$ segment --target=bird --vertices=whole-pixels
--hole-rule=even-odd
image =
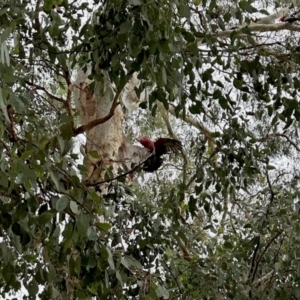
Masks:
[[[147,148],[152,155],[147,158],[147,159],[143,164],[143,165],[142,169],[147,172],[153,172],[157,170],[162,166],[163,160],[162,156],[166,154],[173,153],[171,152],[175,153],[183,150],[181,142],[179,140],[168,138],[160,138],[155,141],[155,142],[150,139],[147,137],[142,137],[137,139],[139,143],[143,145],[146,149]]]
[[[285,16],[282,16],[279,20],[279,21],[288,23],[292,24],[293,23],[300,20],[299,18],[300,16],[300,10],[298,10],[294,12],[289,15]]]
[[[281,22],[289,23],[291,24],[299,20],[299,18],[295,16],[284,16],[279,19]]]

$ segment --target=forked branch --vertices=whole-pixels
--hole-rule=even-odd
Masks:
[[[73,134],[73,136],[77,136],[78,134],[86,132],[92,129],[98,125],[104,123],[113,117],[116,108],[120,103],[118,101],[121,91],[122,90],[120,90],[116,92],[111,108],[109,112],[105,117],[94,120],[93,120],[87,124],[86,124],[74,129]]]

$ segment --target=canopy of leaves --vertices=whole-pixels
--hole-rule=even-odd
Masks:
[[[299,278],[300,229],[299,220],[299,134],[300,108],[299,101],[300,79],[299,26],[286,24],[254,25],[250,22],[253,13],[263,18],[267,12],[254,1],[217,1],[149,0],[70,1],[66,0],[20,1],[7,0],[1,4],[0,15],[0,291],[4,299],[21,291],[31,299],[295,299],[300,297]],[[72,95],[72,83],[79,67],[86,69],[88,63],[93,67],[90,79],[94,82],[102,80],[104,70],[117,90],[125,86],[130,74],[137,71],[141,84],[136,90],[138,96],[146,87],[152,87],[149,101],[142,103],[138,111],[131,114],[124,125],[126,135],[147,134],[154,138],[164,135],[178,136],[186,149],[181,157],[172,158],[154,175],[138,173],[130,185],[122,177],[120,181],[111,181],[107,195],[100,195],[95,187],[86,186],[82,179],[85,169],[80,154],[86,155],[74,135],[77,117]],[[177,118],[167,117],[166,110]]]

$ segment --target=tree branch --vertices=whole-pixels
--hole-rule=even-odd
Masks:
[[[220,151],[218,148],[214,148],[216,149],[211,153],[209,157],[207,157],[203,163],[201,164],[202,168],[206,163],[209,163],[212,158]],[[196,172],[190,179],[188,183],[186,184],[185,189],[188,189],[193,183],[197,178],[198,176]]]
[[[236,33],[237,35],[244,34],[248,32],[276,32],[284,30],[288,30],[296,32],[300,32],[300,26],[288,23],[275,23],[273,24],[259,24],[249,25],[230,30],[221,31],[213,34],[210,34],[214,37],[229,37],[232,33]],[[203,39],[204,38],[198,38],[197,41],[198,45],[200,45]]]
[[[256,263],[255,268],[253,272],[252,279],[251,283],[253,283],[255,277],[256,271],[257,273],[258,266],[263,256],[272,243],[283,231],[279,231],[281,232],[278,232],[275,236],[270,239],[270,240],[266,245],[264,249],[258,259]]]
[[[281,9],[279,11],[265,17],[255,19],[255,20],[252,21],[256,23],[257,24],[273,24],[277,18],[285,16],[289,13],[290,10],[286,7]]]
[[[47,95],[48,96],[53,99],[59,102],[64,104],[65,107],[66,105],[66,100],[65,100],[62,98],[60,98],[48,92],[47,89],[39,85],[33,83],[27,80],[25,80],[25,83],[30,85],[34,87],[35,89],[44,91]]]
[[[256,140],[260,142],[264,142],[268,139],[272,137],[282,137],[286,139],[296,150],[300,152],[300,147],[285,134],[281,133],[276,133],[272,134],[269,134],[261,138],[260,138]]]
[[[156,101],[156,103],[163,119],[167,127],[169,133],[172,138],[178,139],[178,138],[174,132],[170,123],[169,117],[167,111],[162,103],[158,101]],[[187,167],[189,162],[188,157],[185,150],[183,149],[182,148],[181,152],[184,161],[183,168],[183,183],[185,186],[186,182],[186,175]]]
[[[104,123],[113,117],[116,108],[120,103],[118,100],[123,89],[125,85],[125,83],[123,83],[123,84],[117,91],[113,100],[113,102],[110,110],[108,114],[104,117],[99,119],[93,120],[87,124],[86,124],[74,129],[73,132],[73,136],[77,136],[78,134],[86,132],[99,125]],[[127,79],[129,79],[134,72],[133,69],[126,74]]]
[[[118,179],[123,177],[136,171],[139,167],[145,163],[150,156],[152,156],[152,153],[150,153],[149,156],[145,157],[147,158],[145,159],[134,167],[134,168],[130,170],[115,177],[107,179],[107,180],[102,181],[94,183],[86,183],[85,186],[96,186],[100,184],[111,182]]]
[[[105,123],[107,121],[113,117],[115,109],[121,103],[117,101],[119,97],[121,92],[121,89],[117,91],[114,98],[110,111],[105,117],[99,119],[93,120],[87,124],[86,124],[74,129],[73,132],[73,136],[77,136],[78,134],[86,132],[97,126],[97,125]]]
[[[254,274],[255,262],[256,256],[260,247],[260,236],[257,236],[259,237],[255,237],[257,238],[257,242],[254,250],[252,259],[250,271],[248,276],[248,280],[250,281],[251,275]],[[249,292],[249,298],[252,298],[252,289],[250,289]],[[254,279],[254,277],[252,277],[252,279],[250,283],[251,284],[253,283]]]
[[[173,116],[178,117],[187,123],[193,126],[201,131],[208,139],[213,140],[212,136],[212,132],[206,127],[198,121],[194,119],[190,116],[184,115],[182,111],[181,111],[178,113],[175,112],[175,110],[174,106],[170,105],[169,106],[169,110],[168,110]]]
[[[295,147],[296,150],[300,152],[300,149],[295,142],[292,141],[287,135],[278,133],[276,134],[275,135],[275,136],[284,137],[291,145]]]
[[[216,147],[215,140],[212,134],[213,134],[210,130],[198,121],[194,119],[190,116],[188,116],[181,111],[178,113],[175,112],[175,110],[174,106],[170,105],[169,106],[169,112],[176,117],[178,117],[182,119],[182,120],[200,130],[208,140],[208,147],[212,153],[215,153],[219,151]],[[215,159],[214,164],[216,166],[218,166],[217,162]]]

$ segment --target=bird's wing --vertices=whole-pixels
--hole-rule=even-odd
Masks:
[[[182,150],[182,145],[180,141],[174,139],[166,138],[159,138],[155,143],[155,153],[160,156],[161,155],[167,154],[171,152],[175,152],[175,153]]]

